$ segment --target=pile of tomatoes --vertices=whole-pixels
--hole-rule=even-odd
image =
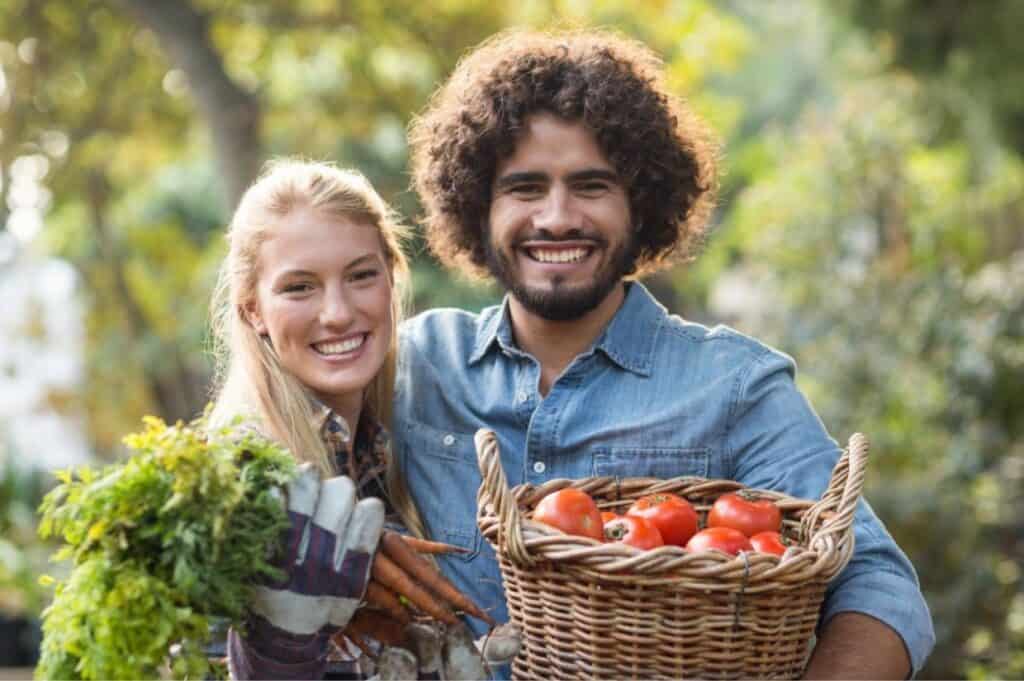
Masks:
[[[638,498],[623,515],[600,510],[590,494],[575,488],[566,488],[547,495],[536,506],[533,519],[569,534],[589,537],[602,542],[619,542],[644,550],[670,545],[680,546],[690,551],[718,550],[735,556],[742,551],[755,551],[783,555],[787,544],[781,533],[782,519],[780,510],[771,500],[745,490],[720,496],[713,504],[707,516],[706,528],[700,528],[698,511],[685,499],[672,493],[657,493]]]

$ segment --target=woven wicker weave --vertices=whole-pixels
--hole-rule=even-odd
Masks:
[[[508,489],[494,433],[483,429],[475,437],[483,480],[478,495],[478,525],[499,558],[511,620],[523,630],[523,648],[513,664],[514,678],[797,678],[803,671],[827,582],[845,566],[853,553],[852,521],[863,484],[868,445],[865,437],[856,433],[850,440],[820,501],[799,500],[776,492],[762,491],[783,510],[783,533],[795,542],[781,558],[760,552],[730,556],[717,552],[689,553],[675,546],[642,551],[620,544],[602,544],[591,539],[565,534],[529,519],[537,502],[551,491],[574,486],[591,493],[602,510],[625,510],[637,497],[656,492],[673,492],[693,502],[702,519],[718,495],[745,488],[737,482],[690,477],[668,479],[599,477],[573,481],[562,479]]]

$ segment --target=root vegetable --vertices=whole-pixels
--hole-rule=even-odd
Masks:
[[[481,652],[487,663],[493,665],[500,665],[510,663],[520,650],[522,642],[521,633],[517,627],[509,622],[495,627],[490,633],[479,640]]]
[[[417,679],[418,663],[416,657],[411,651],[400,647],[389,646],[383,649],[377,660],[377,668],[378,678],[382,681]]]
[[[400,535],[388,531],[382,536],[381,543],[387,556],[411,576],[457,609],[467,613],[493,626],[497,623],[430,564],[418,555],[402,539]]]
[[[415,606],[431,617],[447,624],[453,624],[458,621],[454,614],[442,603],[437,600],[434,595],[413,581],[409,575],[382,552],[378,551],[372,566],[372,578],[380,584],[405,597]]]
[[[477,649],[468,627],[460,621],[448,627],[445,633],[443,648],[443,658],[444,678],[451,680],[482,680],[487,679],[489,675],[481,655]]]
[[[442,668],[442,638],[437,626],[424,623],[415,623],[406,628],[412,649],[419,661],[420,678],[438,674]]]
[[[377,582],[370,580],[365,595],[366,604],[378,608],[386,613],[392,618],[404,624],[409,624],[412,620],[411,612],[401,603],[397,594]]]
[[[468,549],[444,543],[420,539],[414,537],[403,535],[399,535],[406,544],[417,552],[423,554],[433,554],[470,553]]]

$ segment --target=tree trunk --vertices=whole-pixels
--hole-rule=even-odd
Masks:
[[[219,168],[222,175],[228,209],[232,210],[249,184],[257,174],[262,158],[260,135],[261,110],[258,98],[233,81],[224,68],[223,59],[210,42],[207,16],[197,11],[188,0],[119,0],[120,4],[155,34],[170,63],[184,72],[197,107],[209,128]]]

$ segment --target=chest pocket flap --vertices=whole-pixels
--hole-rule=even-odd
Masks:
[[[670,447],[611,447],[595,450],[593,457],[593,476],[611,476],[620,478],[635,477],[649,477],[665,479],[683,476],[707,477],[710,466],[708,449],[699,447],[674,448]]]

